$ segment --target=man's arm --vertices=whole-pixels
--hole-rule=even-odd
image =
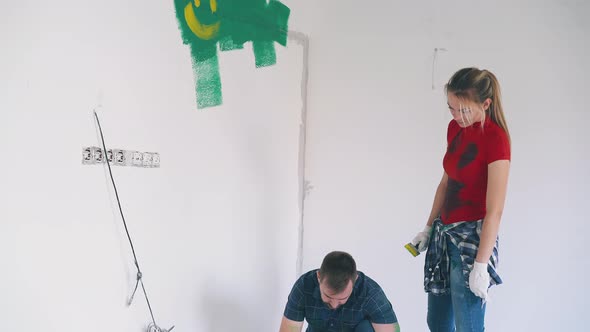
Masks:
[[[283,316],[281,323],[279,332],[301,332],[303,325],[303,321],[299,321],[301,322],[291,320]]]
[[[375,332],[399,332],[400,330],[399,324],[398,323],[388,324],[378,324],[372,323],[373,329],[374,327]]]

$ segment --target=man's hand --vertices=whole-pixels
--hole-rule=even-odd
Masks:
[[[279,332],[301,332],[303,325],[303,321],[298,322],[290,320],[283,316],[281,323]]]

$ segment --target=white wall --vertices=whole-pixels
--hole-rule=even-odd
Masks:
[[[225,104],[216,110],[196,111],[189,51],[181,42],[171,2],[104,1],[83,3],[64,0],[53,2],[2,2],[0,14],[0,145],[3,155],[0,176],[0,247],[2,266],[0,277],[0,307],[3,327],[15,331],[103,331],[105,325],[113,331],[139,331],[150,318],[140,295],[130,309],[124,306],[134,281],[134,270],[104,169],[80,165],[80,147],[98,143],[91,113],[102,90],[104,106],[100,113],[108,143],[129,149],[154,150],[162,154],[161,170],[115,168],[115,176],[157,320],[164,328],[174,323],[179,331],[275,331],[294,276],[297,233],[297,151],[300,102],[301,48],[278,48],[278,66],[255,70],[249,49],[222,54],[221,65]],[[501,270],[505,284],[493,290],[487,321],[489,331],[524,331],[581,330],[588,260],[584,252],[585,235],[590,231],[584,218],[590,167],[588,117],[583,98],[588,74],[588,3],[581,1],[476,2],[456,1],[373,1],[369,3],[326,1],[284,1],[292,9],[291,28],[311,34],[311,78],[306,177],[314,187],[306,201],[304,269],[316,268],[327,251],[338,249],[351,251],[361,268],[380,283],[390,296],[404,331],[425,331],[426,298],[421,286],[423,255],[415,260],[402,248],[424,224],[440,174],[446,125],[449,118],[440,86],[456,68],[471,65],[492,69],[502,81],[505,107],[513,139],[513,160],[508,199],[502,226]],[[449,50],[439,56],[434,91],[431,86],[432,51],[436,46]]]
[[[501,81],[506,114],[513,139],[513,157],[507,201],[501,229],[501,273],[505,284],[492,290],[487,317],[487,331],[585,331],[583,316],[588,292],[585,281],[590,266],[585,243],[589,228],[587,220],[588,190],[590,183],[590,135],[587,129],[590,118],[587,108],[586,93],[590,67],[588,63],[590,5],[583,1],[375,1],[367,2],[326,0],[318,2],[312,30],[310,68],[310,111],[308,122],[307,178],[314,188],[306,200],[304,269],[316,268],[327,251],[339,249],[351,252],[362,270],[379,282],[390,297],[404,331],[426,331],[426,296],[422,289],[423,255],[413,259],[403,247],[423,226],[429,213],[436,186],[441,176],[447,122],[451,119],[441,87],[454,71],[466,65],[491,69]],[[434,48],[447,48],[440,54],[436,75],[437,89],[431,90],[431,71]]]
[[[220,54],[224,106],[197,111],[189,48],[182,44],[172,1],[103,1],[82,3],[70,0],[49,2],[28,1],[2,2],[0,13],[0,145],[3,156],[0,174],[0,246],[2,269],[0,276],[0,317],[4,328],[13,331],[139,331],[151,320],[141,292],[129,309],[125,304],[134,284],[135,272],[127,241],[104,167],[81,165],[81,147],[99,144],[91,112],[102,93],[102,109],[98,110],[108,146],[161,153],[161,169],[113,168],[114,175],[157,321],[164,329],[176,324],[176,331],[271,331],[279,324],[286,294],[295,275],[298,217],[298,157],[301,102],[302,48],[293,42],[287,49],[277,45],[277,66],[255,70],[252,48]],[[310,27],[304,16],[291,16],[291,27],[305,32]],[[285,2],[294,12],[302,12],[303,3]]]

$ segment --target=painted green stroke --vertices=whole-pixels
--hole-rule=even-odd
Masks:
[[[176,15],[183,43],[190,47],[192,62],[196,83],[196,90],[197,108],[201,109],[221,105],[223,101],[221,79],[219,69],[218,48],[222,51],[228,51],[242,49],[247,42],[252,42],[256,68],[264,67],[276,64],[275,42],[286,47],[290,9],[277,0],[245,0],[175,0]]]

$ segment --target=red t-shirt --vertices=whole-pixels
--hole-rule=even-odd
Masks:
[[[486,198],[488,171],[488,164],[498,160],[510,160],[511,156],[510,144],[508,136],[504,130],[488,117],[485,121],[483,129],[480,121],[466,128],[461,128],[455,120],[451,120],[448,127],[447,136],[448,147],[443,160],[443,167],[448,176],[447,190],[441,213],[441,220],[446,224],[463,221],[474,221],[484,218],[486,213]]]

